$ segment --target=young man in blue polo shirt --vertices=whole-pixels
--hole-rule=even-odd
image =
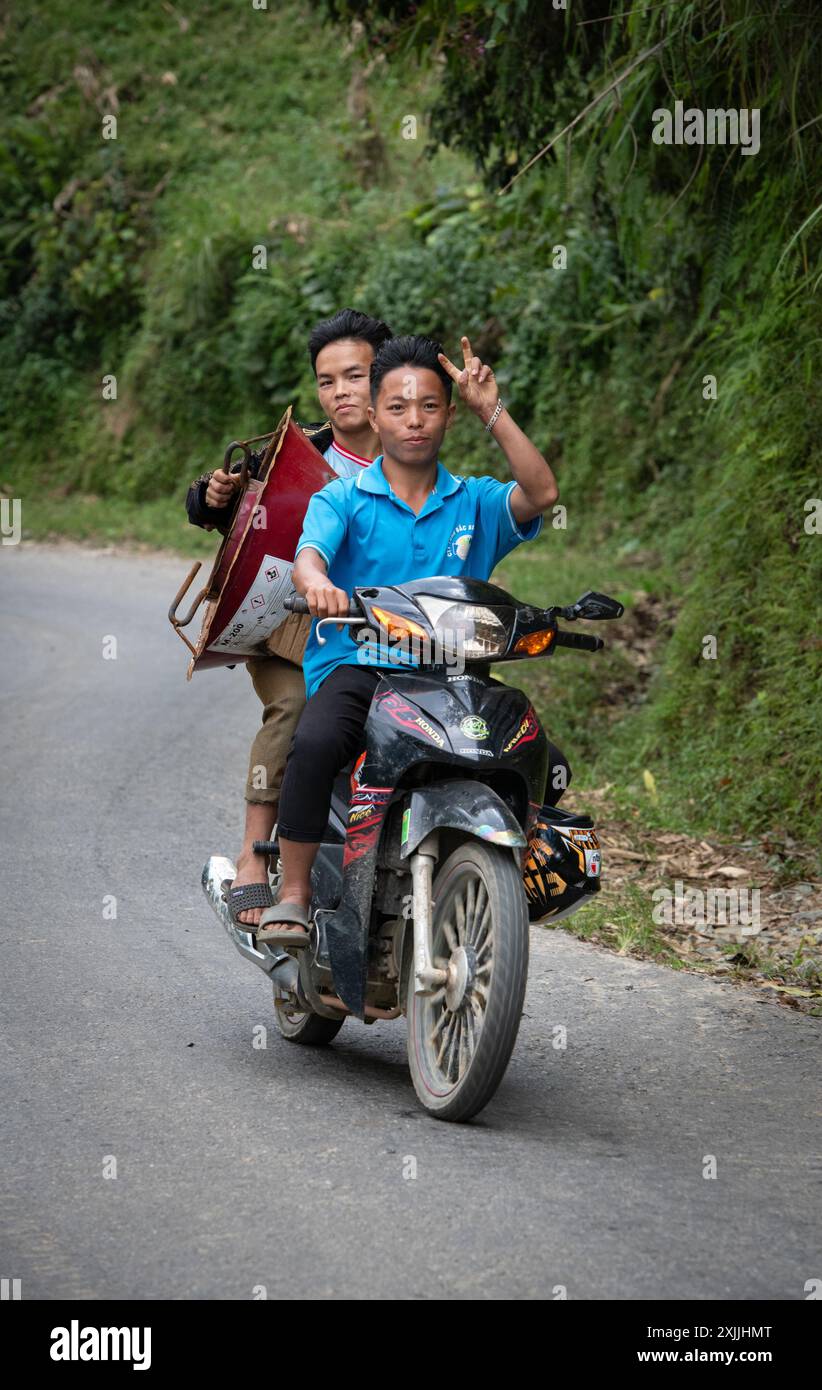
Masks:
[[[543,512],[558,499],[557,483],[548,464],[501,404],[493,371],[476,357],[466,336],[461,341],[465,365],[458,370],[430,339],[416,336],[392,339],[377,350],[371,369],[371,423],[384,451],[354,478],[333,480],[310,499],[292,577],[315,619],[347,614],[352,588],[372,584],[397,584],[426,575],[462,575],[487,580],[498,562],[519,544],[540,534]],[[379,650],[354,643],[346,627],[323,630],[328,642],[321,648],[316,641],[314,622],[303,660],[308,700],[293,738],[281,791],[277,832],[284,873],[277,905],[262,912],[257,940],[291,946],[306,945],[311,868],[326,826],[334,777],[362,745],[364,724],[379,675]],[[463,401],[501,446],[512,472],[512,481],[451,475],[438,460],[439,448],[457,409],[451,399],[453,380]]]

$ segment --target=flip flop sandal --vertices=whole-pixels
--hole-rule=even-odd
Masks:
[[[234,887],[231,880],[224,880],[221,886],[223,897],[227,904],[230,917],[234,925],[244,932],[255,932],[254,924],[238,920],[238,913],[257,908],[270,908],[274,901],[270,887],[268,883],[256,882]]]
[[[309,930],[310,924],[307,910],[297,903],[287,902],[278,902],[263,912],[259,925],[255,932],[256,941],[269,945],[275,945],[285,948],[301,948],[309,945]],[[306,931],[288,930],[287,926],[275,927],[277,923],[302,925]]]

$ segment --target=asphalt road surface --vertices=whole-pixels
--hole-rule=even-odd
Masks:
[[[2,613],[2,883],[3,1137],[0,1274],[22,1280],[22,1298],[252,1299],[264,1287],[269,1298],[552,1299],[805,1299],[805,1281],[820,1277],[819,1051],[822,1022],[761,1001],[759,993],[617,957],[557,930],[533,929],[530,982],[519,1040],[506,1078],[487,1110],[466,1127],[433,1121],[418,1106],[406,1067],[404,1022],[348,1023],[324,1052],[288,1045],[275,1031],[269,985],[234,951],[198,886],[202,863],[211,852],[237,853],[247,751],[259,713],[244,669],[210,671],[185,682],[186,652],[164,617],[187,562],[160,557],[24,545],[0,550]],[[117,659],[103,659],[104,638],[117,638]],[[268,1026],[266,1049],[251,1045],[259,1024]]]

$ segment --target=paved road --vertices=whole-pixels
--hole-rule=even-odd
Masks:
[[[498,1096],[471,1126],[445,1126],[419,1111],[406,1068],[404,1023],[346,1024],[333,1048],[321,1052],[289,1046],[275,1034],[267,982],[237,955],[202,899],[198,876],[207,853],[236,851],[245,758],[258,713],[244,670],[208,672],[185,684],[185,652],[163,616],[186,562],[25,545],[0,551],[2,623],[2,876],[3,1142],[0,1274],[21,1278],[23,1298],[251,1298],[261,1284],[272,1297],[462,1299],[553,1298],[561,1285],[571,1299],[803,1299],[805,1280],[820,1276],[819,1020],[798,1016],[740,989],[613,956],[558,931],[533,930],[531,975],[519,1045]],[[251,1045],[258,1024],[270,1025],[266,1051]],[[106,636],[118,638],[117,660],[101,657]],[[102,916],[108,894],[117,898],[116,922]],[[565,1051],[553,1047],[557,1024],[568,1028]],[[705,1155],[716,1156],[717,1178],[703,1177]],[[116,1157],[117,1178],[103,1178],[104,1159]],[[402,1177],[409,1156],[416,1158],[416,1179]]]

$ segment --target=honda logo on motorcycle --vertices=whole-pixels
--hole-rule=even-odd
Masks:
[[[462,720],[459,727],[461,732],[468,738],[476,740],[483,740],[489,738],[490,732],[487,723],[481,717],[474,715],[469,715]]]

